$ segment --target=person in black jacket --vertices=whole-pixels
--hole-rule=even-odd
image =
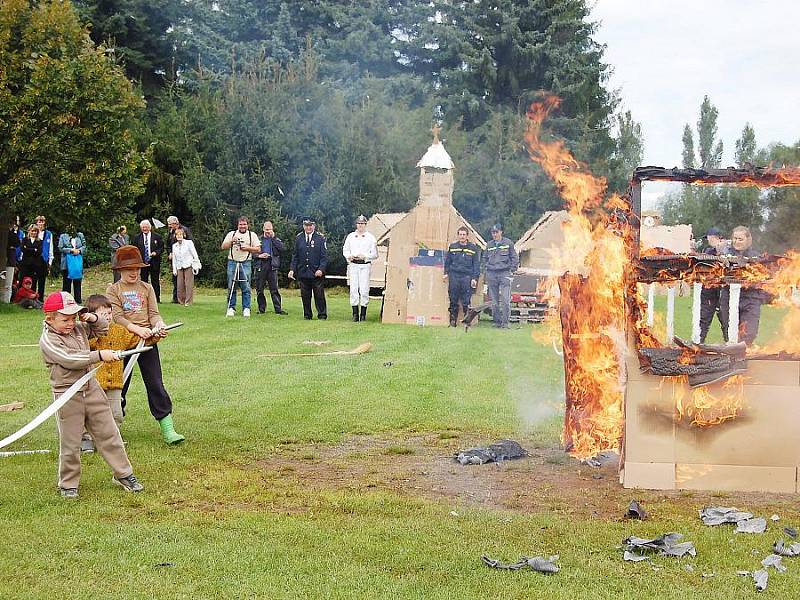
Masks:
[[[770,301],[769,293],[754,287],[747,287],[743,285],[740,290],[739,305],[739,315],[738,342],[745,342],[749,347],[754,343],[758,333],[760,321],[761,305]],[[731,239],[731,246],[726,253],[733,256],[751,258],[759,256],[758,252],[752,248],[752,237],[749,229],[743,226],[739,226],[733,229]],[[720,291],[719,306],[719,317],[725,333],[725,340],[728,341],[730,294],[730,288],[726,286]]]
[[[35,225],[30,225],[28,229],[28,236],[22,239],[21,244],[21,260],[19,264],[19,279],[20,283],[25,277],[31,277],[32,281],[36,282],[40,276],[45,264],[42,260],[42,248],[43,242],[39,238],[40,229]]]
[[[325,272],[327,265],[327,250],[325,238],[319,232],[315,231],[315,221],[308,217],[303,220],[303,230],[296,238],[288,278],[297,280],[300,287],[304,313],[304,318],[308,320],[312,319],[311,300],[312,291],[317,310],[318,318],[322,320],[327,319],[326,299],[324,290]]]
[[[275,235],[272,221],[265,221],[263,225],[263,236],[261,242],[261,252],[255,256],[254,264],[255,274],[255,285],[257,294],[258,312],[262,315],[266,310],[266,300],[263,289],[268,285],[273,306],[276,314],[283,315],[289,314],[281,307],[282,300],[278,288],[278,272],[281,262],[281,258],[284,248],[283,242]]]
[[[152,285],[158,302],[160,303],[160,280],[161,258],[164,248],[164,243],[162,237],[158,234],[152,231],[152,227],[149,220],[143,220],[140,224],[140,228],[141,232],[134,238],[133,243],[139,250],[147,267],[141,269],[141,280]]]
[[[727,329],[723,324],[724,320],[727,316],[720,315],[720,296],[721,288],[704,285],[701,291],[700,326],[700,342],[704,344],[715,314],[717,315],[722,331],[723,338],[727,341]],[[727,240],[724,239],[722,231],[716,227],[710,227],[706,234],[707,245],[703,250],[703,254],[714,255],[722,255],[728,253]]]
[[[468,241],[468,229],[462,225],[457,231],[457,241],[450,244],[445,258],[443,278],[448,281],[449,307],[450,320],[449,325],[454,328],[457,323],[460,302],[465,317],[480,274],[480,251],[477,245]]]

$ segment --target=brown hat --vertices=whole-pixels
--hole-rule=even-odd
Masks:
[[[149,266],[143,262],[141,254],[138,248],[132,245],[121,246],[116,252],[115,257],[115,263],[112,269],[117,270],[136,268],[145,268]]]

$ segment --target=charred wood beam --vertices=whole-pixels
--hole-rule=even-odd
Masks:
[[[642,166],[635,169],[632,181],[640,184],[644,181],[668,181],[693,184],[718,184],[751,185],[761,187],[776,187],[800,184],[800,169],[794,168],[773,169],[768,167],[761,167],[749,166],[745,168],[709,169],[689,169],[667,168],[652,166]]]

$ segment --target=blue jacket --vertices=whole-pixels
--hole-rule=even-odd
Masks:
[[[478,279],[480,274],[480,251],[477,245],[471,242],[467,242],[467,244],[462,246],[457,240],[449,245],[444,264],[444,273],[448,275],[468,275],[473,279]]]
[[[306,236],[304,231],[298,234],[295,240],[294,251],[291,261],[290,270],[294,272],[294,276],[298,279],[313,279],[317,270],[323,271],[323,276],[327,266],[327,252],[326,241],[323,235],[316,231],[313,232],[310,245],[306,243]]]
[[[67,233],[62,233],[59,237],[57,246],[57,250],[60,256],[60,270],[63,271],[67,270],[67,255],[71,254],[73,248],[71,240],[74,237]],[[77,232],[75,236],[78,240],[77,247],[80,251],[80,256],[85,256],[87,248],[84,234],[81,232]]]

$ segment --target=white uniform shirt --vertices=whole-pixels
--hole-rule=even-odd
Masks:
[[[343,255],[349,262],[352,257],[362,255],[367,262],[374,261],[378,256],[376,239],[372,233],[365,231],[362,235],[356,231],[349,233],[346,238],[343,247]]]

